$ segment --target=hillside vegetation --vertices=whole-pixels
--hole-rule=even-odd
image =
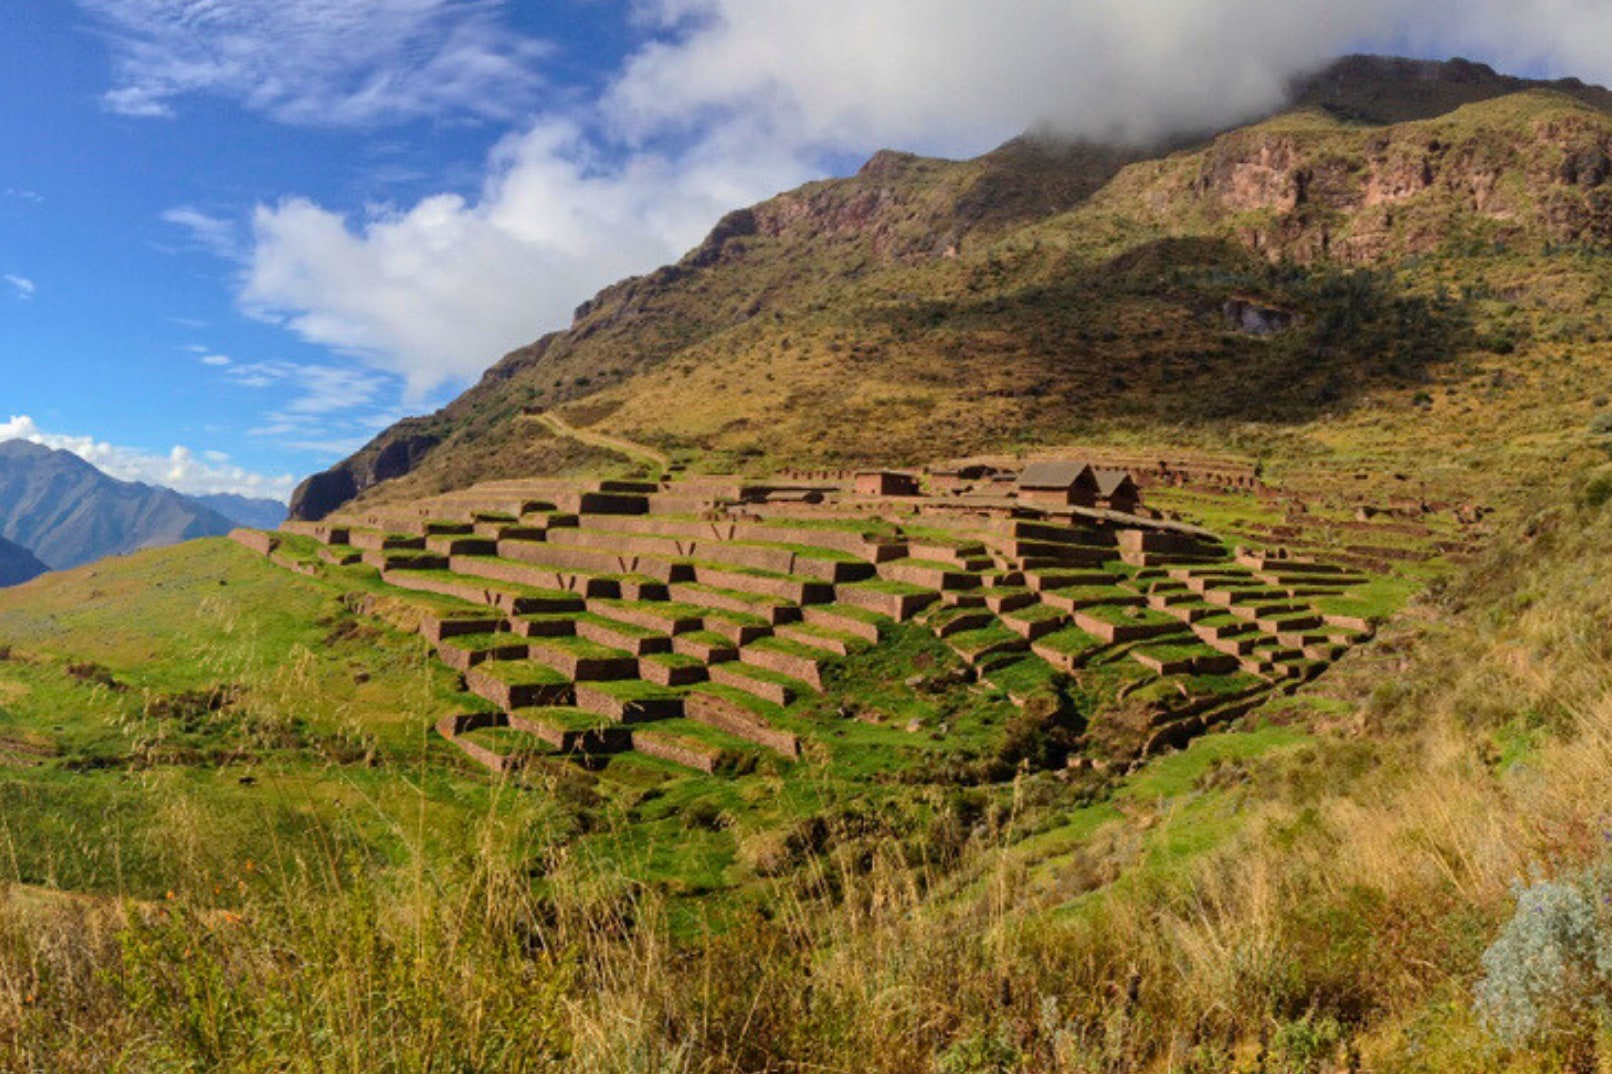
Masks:
[[[626,435],[706,469],[902,463],[1059,443],[1235,445],[1273,458],[1339,459],[1339,439],[1405,463],[1395,446],[1428,425],[1459,438],[1465,409],[1482,400],[1526,421],[1531,401],[1494,398],[1522,387],[1530,367],[1599,362],[1605,327],[1605,204],[1612,116],[1566,92],[1465,77],[1468,67],[1350,80],[1343,64],[1334,100],[1312,87],[1307,107],[1150,160],[1084,147],[1064,151],[1021,140],[974,162],[952,163],[883,152],[854,177],[809,185],[727,218],[681,263],[611,287],[579,309],[574,326],[506,357],[474,388],[437,415],[404,421],[348,462],[306,484],[293,514],[317,518],[367,488],[365,503],[407,498],[498,477],[565,471],[560,442],[524,414],[558,407],[573,426]],[[1402,105],[1427,114],[1381,126],[1339,116],[1369,114],[1405,83],[1450,87],[1451,93]],[[1293,327],[1270,335],[1235,330],[1224,311],[1234,298],[1293,315]],[[1452,409],[1418,407],[1423,398],[1454,400]]]
[[[220,539],[116,558],[0,592],[0,1068],[21,1070],[890,1072],[1592,1072],[1612,1062],[1608,803],[1612,790],[1612,331],[1607,327],[1612,124],[1602,89],[1512,81],[1482,67],[1352,58],[1297,89],[1297,109],[1202,142],[1143,152],[1014,143],[971,163],[881,153],[857,177],[812,185],[729,217],[680,264],[606,290],[564,331],[510,356],[442,413],[405,422],[298,494],[299,513],[373,519],[372,529],[259,535],[262,555]],[[1009,459],[1077,445],[1144,459],[1210,455],[1257,477],[1257,489],[1148,488],[1147,502],[1225,539],[1215,570],[1239,543],[1359,559],[1346,601],[1372,622],[1324,673],[1180,748],[1145,757],[1094,734],[1109,716],[1181,699],[1181,690],[1091,692],[1081,675],[1039,677],[1029,705],[931,629],[949,608],[821,661],[821,687],[768,713],[809,748],[700,771],[636,752],[567,761],[522,742],[512,725],[466,730],[485,750],[530,750],[532,764],[493,775],[431,729],[442,717],[490,709],[413,629],[425,615],[486,617],[498,598],[554,599],[511,575],[464,580],[499,556],[452,549],[503,529],[604,530],[550,502],[435,531],[420,497],[505,476],[579,476],[910,461],[988,450]],[[848,531],[947,550],[920,519],[862,517]],[[528,630],[600,628],[601,610],[564,592],[566,614],[531,614]],[[447,558],[406,595],[390,557]],[[1226,304],[1251,306],[1278,329],[1251,333]],[[911,593],[882,575],[856,584]]]

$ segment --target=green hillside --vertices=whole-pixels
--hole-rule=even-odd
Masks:
[[[730,216],[681,263],[610,288],[438,414],[407,420],[299,493],[297,523],[106,560],[0,592],[0,1070],[877,1072],[900,1074],[1599,1070],[1612,1058],[1608,822],[1612,695],[1612,290],[1612,122],[1602,89],[1512,81],[1482,67],[1355,58],[1296,88],[1298,108],[1217,137],[1145,152],[1016,143],[968,163],[881,153],[856,177],[815,184]],[[946,487],[953,456],[1005,466],[1080,453],[1142,477],[1143,509],[1037,505],[1011,482]],[[860,493],[846,470],[871,462],[917,466],[923,496]]]

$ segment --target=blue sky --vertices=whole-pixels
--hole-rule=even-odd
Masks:
[[[1185,126],[1228,122],[1273,104],[1287,78],[1335,53],[1380,42],[1429,56],[1463,53],[1514,69],[1606,80],[1612,16],[1592,0],[1545,0],[1544,18],[1519,19],[1508,0],[1363,0],[1347,6],[1314,0],[828,0],[19,0],[0,2],[0,436],[22,435],[77,451],[114,473],[197,491],[287,495],[294,481],[339,459],[397,417],[442,405],[507,350],[567,323],[571,308],[608,282],[678,257],[725,211],[821,175],[841,172],[884,145],[956,156],[977,153],[1034,124],[1073,135],[1142,137]]]

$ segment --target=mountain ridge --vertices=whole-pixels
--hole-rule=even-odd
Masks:
[[[1293,109],[1203,141],[1182,141],[1158,150],[1046,145],[1024,137],[972,161],[949,162],[882,150],[853,177],[812,183],[728,215],[680,262],[613,284],[579,307],[572,325],[504,356],[466,393],[433,415],[404,419],[330,471],[307,478],[292,499],[291,517],[312,520],[379,485],[376,495],[423,495],[493,477],[554,471],[556,444],[520,422],[526,411],[564,407],[577,426],[599,421],[658,446],[734,458],[791,457],[822,463],[920,462],[922,457],[1001,447],[1027,433],[1042,440],[1076,437],[1125,412],[1092,402],[1155,375],[1154,367],[1188,356],[1213,388],[1227,369],[1272,361],[1271,383],[1309,379],[1308,399],[1324,404],[1361,378],[1335,361],[1314,376],[1303,353],[1271,358],[1262,342],[1228,339],[1217,316],[1232,277],[1278,301],[1318,302],[1270,267],[1291,262],[1357,268],[1429,252],[1464,228],[1496,234],[1494,206],[1524,214],[1523,230],[1567,242],[1600,242],[1609,215],[1600,201],[1612,93],[1574,81],[1534,82],[1502,76],[1482,64],[1348,57],[1294,87]],[[1561,102],[1560,113],[1589,117],[1563,136],[1580,144],[1568,176],[1524,205],[1444,198],[1438,181],[1469,171],[1475,183],[1497,179],[1492,149],[1520,161],[1534,145],[1497,102],[1520,97]],[[1444,122],[1471,107],[1487,110],[1457,155],[1412,144],[1427,133],[1414,124]],[[1390,189],[1344,202],[1333,196],[1380,156]],[[1202,391],[1167,392],[1154,413],[1182,404],[1190,415]],[[1172,295],[1160,294],[1158,279],[1171,273],[1197,276]],[[940,407],[943,415],[918,434],[893,433]],[[1299,151],[1302,145],[1338,155],[1337,167]],[[1385,313],[1399,299],[1386,291],[1370,298]],[[1453,343],[1463,329],[1452,323],[1434,334]],[[1406,233],[1423,207],[1429,219],[1419,234]],[[1330,337],[1311,341],[1310,350],[1347,345]],[[1176,226],[1178,210],[1192,216],[1192,227]],[[1318,269],[1311,293],[1329,287]],[[1398,377],[1417,365],[1395,361]]]
[[[170,489],[114,479],[76,455],[19,440],[0,443],[0,536],[25,548],[53,570],[67,569],[109,556],[228,532],[235,525],[221,514]]]

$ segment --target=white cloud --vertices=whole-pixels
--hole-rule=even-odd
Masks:
[[[204,365],[215,367],[226,367],[233,364],[232,359],[225,355],[206,353],[201,356],[199,360]]]
[[[565,323],[576,304],[610,281],[679,257],[726,211],[823,173],[828,165],[887,146],[953,156],[975,155],[1030,127],[1081,137],[1138,139],[1232,123],[1277,104],[1291,79],[1342,51],[1385,40],[1443,52],[1465,51],[1508,64],[1612,80],[1612,7],[1601,0],[1544,0],[1525,13],[1511,0],[1020,0],[820,0],[808,5],[767,0],[641,0],[636,10],[649,37],[594,102],[541,115],[492,153],[477,196],[436,195],[409,207],[350,214],[295,196],[255,210],[241,302],[252,312],[406,380],[413,402],[440,384],[466,382],[507,351]]]
[[[165,454],[118,446],[86,436],[53,433],[42,430],[31,416],[21,415],[0,423],[0,442],[19,438],[54,449],[69,451],[115,478],[168,487],[187,494],[234,493],[251,497],[287,500],[296,485],[293,475],[272,476],[256,473],[229,462],[229,456],[209,450],[199,459],[190,448],[176,444]]]
[[[355,222],[300,198],[257,209],[255,245],[242,302],[256,314],[285,324],[307,340],[336,348],[404,378],[414,401],[445,381],[469,379],[509,349],[529,342],[542,327],[565,323],[576,304],[610,282],[678,256],[727,208],[773,192],[778,171],[805,174],[804,162],[718,160],[639,153],[623,166],[605,166],[578,128],[566,122],[544,123],[498,147],[481,199],[472,203],[451,194],[425,199],[406,212],[377,212]]]
[[[14,289],[17,298],[23,300],[31,300],[37,292],[37,286],[34,281],[18,275],[6,274],[1,278]]]
[[[162,220],[185,230],[195,244],[208,252],[227,260],[239,260],[244,254],[238,225],[236,221],[209,215],[191,207],[183,206],[165,211],[161,216]]]
[[[330,126],[357,125],[448,115],[507,120],[530,102],[542,83],[533,68],[549,52],[547,45],[509,30],[500,16],[501,0],[80,0],[112,45],[115,83],[102,99],[106,108],[122,115],[145,118],[173,117],[177,99],[199,92],[223,96],[283,122]]]
[[[236,362],[224,356],[208,356],[225,359],[222,363],[214,362],[230,381],[242,387],[256,389],[287,386],[298,393],[285,409],[288,413],[304,415],[326,415],[345,410],[372,407],[388,385],[385,378],[360,370],[328,365],[295,363],[282,361]]]
[[[42,204],[46,201],[42,195],[32,190],[23,188],[6,188],[3,193],[6,198],[25,202],[36,205]]]

